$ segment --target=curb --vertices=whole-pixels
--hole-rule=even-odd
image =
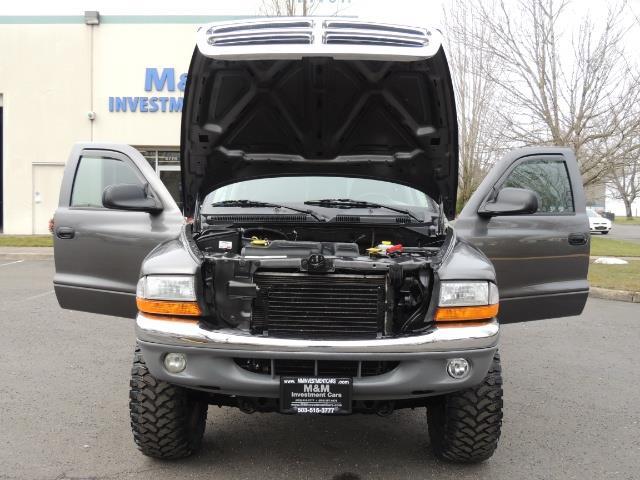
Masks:
[[[18,253],[14,254],[10,253],[0,253],[0,261],[5,261],[28,260],[48,260],[53,258],[53,254],[47,254],[45,253],[41,254],[33,253],[35,254],[25,253]]]
[[[605,255],[601,255],[599,256],[590,256],[590,263],[600,258],[618,258],[629,261],[640,261],[640,257],[631,257],[621,256]]]
[[[607,289],[598,287],[590,287],[589,294],[590,297],[603,299],[610,300],[627,302],[636,303],[640,303],[640,292],[634,292],[628,291]]]
[[[601,255],[599,256],[590,256],[590,264],[592,263],[596,260],[602,258],[617,258],[625,260],[630,262],[639,261],[640,261],[640,257],[631,257],[619,256],[605,255]]]
[[[27,249],[24,249],[20,247],[2,247],[0,250],[0,260],[14,261],[19,260],[44,260],[53,258],[53,248],[47,247],[35,247]]]

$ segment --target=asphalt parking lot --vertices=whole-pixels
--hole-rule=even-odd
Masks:
[[[631,241],[636,243],[640,243],[640,226],[636,225],[632,225],[614,224],[610,232],[607,237],[616,239],[621,240]]]
[[[285,416],[273,414],[246,415],[238,411],[211,407],[202,451],[194,457],[178,462],[160,462],[142,456],[134,447],[128,423],[128,378],[135,334],[131,320],[63,311],[58,306],[51,287],[53,265],[51,260],[0,261],[0,478],[25,479],[111,478],[115,479],[200,478],[231,479],[409,479],[413,478],[464,479],[640,479],[640,376],[637,369],[640,338],[640,305],[591,299],[583,316],[504,327],[501,352],[505,378],[505,413],[502,442],[495,456],[483,465],[459,466],[439,462],[430,454],[424,411],[401,411],[388,418],[361,415],[344,418]]]

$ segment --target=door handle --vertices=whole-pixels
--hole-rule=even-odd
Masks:
[[[75,230],[73,228],[69,227],[60,227],[56,229],[56,234],[58,238],[63,239],[70,239],[74,238],[75,234]]]
[[[571,233],[568,237],[568,243],[571,245],[585,245],[587,242],[587,235],[583,233]]]

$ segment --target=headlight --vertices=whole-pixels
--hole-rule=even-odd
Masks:
[[[165,300],[196,301],[194,276],[162,276],[150,276],[142,277],[138,283],[137,288],[137,297],[148,299]]]
[[[435,316],[435,321],[449,321],[482,320],[492,318],[496,316],[498,312],[499,297],[497,287],[494,283],[485,281],[443,281],[440,285],[440,292],[438,306]]]
[[[489,283],[485,281],[470,281],[466,282],[442,282],[440,288],[440,295],[439,306],[463,306],[486,305],[489,303]]]
[[[201,315],[201,309],[196,301],[195,280],[193,276],[175,275],[151,275],[142,278],[138,281],[136,294],[138,309],[142,312],[155,314],[196,316]]]

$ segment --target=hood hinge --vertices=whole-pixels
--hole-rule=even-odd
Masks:
[[[440,235],[444,234],[446,217],[445,218],[444,211],[444,207],[443,198],[441,194],[439,197],[439,209],[438,222],[437,229],[438,235]]]
[[[201,229],[201,224],[200,205],[199,194],[196,196],[193,217],[193,233],[195,234],[200,233]]]

